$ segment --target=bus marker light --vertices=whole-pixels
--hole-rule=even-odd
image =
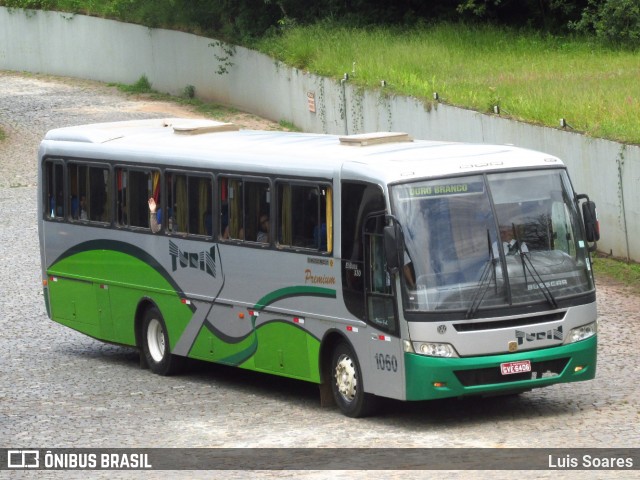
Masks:
[[[43,279],[42,282],[43,287],[47,287],[48,285],[48,281],[47,279]]]
[[[349,326],[347,326],[346,329],[347,331],[355,333],[359,333],[357,332],[359,331],[357,327]]]
[[[383,341],[391,341],[390,337],[385,335],[378,335],[378,340]]]
[[[575,365],[574,372],[576,373],[582,371],[584,368],[584,366],[580,365],[576,366]]]
[[[108,285],[102,284],[100,285],[100,289],[107,290],[108,290]]]
[[[245,316],[244,313],[240,312],[238,315],[238,316],[240,319],[244,319]]]
[[[50,279],[50,281],[57,282],[58,280],[58,278],[53,276],[51,276]]]
[[[304,324],[305,322],[304,318],[296,317],[294,317],[293,320],[294,323],[300,324]]]
[[[444,382],[434,382],[433,385],[436,388],[441,388],[446,387],[446,383]]]
[[[186,305],[190,305],[191,304],[190,300],[186,299],[181,299],[181,303]]]

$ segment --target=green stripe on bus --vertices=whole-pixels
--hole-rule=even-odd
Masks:
[[[298,296],[314,296],[321,297],[336,298],[336,290],[322,287],[306,286],[294,286],[292,287],[286,287],[272,292],[266,295],[255,304],[255,309],[260,310],[269,305],[283,299]]]

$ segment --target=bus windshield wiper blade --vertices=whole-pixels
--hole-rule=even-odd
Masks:
[[[549,304],[554,308],[558,308],[557,301],[549,289],[536,269],[530,257],[530,253],[526,243],[521,241],[517,236],[515,226],[516,225],[512,224],[515,240],[516,238],[515,246],[516,250],[519,254],[521,259],[525,281],[525,285],[527,285],[527,277],[526,272],[529,271],[531,277]]]
[[[465,317],[467,319],[473,318],[477,312],[491,283],[491,279],[493,278],[495,283],[496,271],[496,265],[497,261],[494,255],[491,243],[489,230],[487,229],[488,248],[490,257],[484,265],[480,279],[474,290],[474,295]]]

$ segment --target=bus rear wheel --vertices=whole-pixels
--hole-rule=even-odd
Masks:
[[[152,372],[161,375],[171,375],[178,372],[183,362],[183,358],[171,354],[169,339],[165,323],[158,309],[153,307],[146,310],[143,318],[142,329],[142,352],[149,367]]]
[[[375,397],[364,392],[361,372],[358,360],[352,348],[345,342],[340,342],[333,350],[331,365],[331,381],[333,396],[339,408],[346,416],[355,418],[365,416],[371,414],[375,407]]]

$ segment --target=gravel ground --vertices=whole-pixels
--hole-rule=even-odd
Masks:
[[[170,103],[126,96],[103,84],[60,78],[0,72],[0,126],[8,137],[0,143],[0,328],[0,447],[13,448],[96,447],[489,447],[550,447],[619,448],[640,447],[640,358],[635,335],[640,319],[640,298],[622,285],[599,278],[598,303],[600,318],[598,375],[594,381],[559,385],[510,398],[408,403],[390,402],[382,416],[360,420],[346,419],[334,409],[321,409],[314,385],[212,365],[196,365],[190,374],[162,379],[138,368],[138,354],[130,349],[103,344],[48,320],[42,299],[36,217],[36,160],[38,144],[48,129],[76,124],[139,118],[200,115],[189,109]],[[261,477],[322,478],[367,478],[367,472],[259,472]],[[250,128],[278,128],[274,123],[239,113],[226,119]],[[447,478],[510,478],[514,473],[461,472],[441,473]],[[572,472],[544,471],[517,474],[525,478],[574,478]],[[631,478],[630,472],[583,472],[580,478]],[[109,478],[167,478],[166,473],[109,473]],[[378,472],[385,478],[423,478],[427,475],[411,472]],[[217,472],[217,478],[247,478],[255,472]],[[211,478],[210,473],[174,472],[176,478]],[[52,477],[68,478],[70,472],[43,472]]]

